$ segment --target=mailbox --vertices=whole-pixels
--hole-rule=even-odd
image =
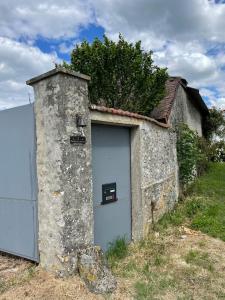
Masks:
[[[102,205],[110,203],[117,201],[116,188],[116,183],[111,183],[107,184],[103,184],[102,187],[102,201],[101,203]]]

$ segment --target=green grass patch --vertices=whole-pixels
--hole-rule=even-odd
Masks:
[[[203,268],[208,270],[209,271],[213,272],[213,263],[210,258],[208,253],[207,252],[203,252],[196,250],[190,250],[185,257],[185,261],[189,264],[192,264]]]
[[[171,277],[165,274],[163,275],[165,276],[156,275],[156,273],[151,273],[149,270],[147,274],[148,275],[146,280],[138,281],[136,282],[135,287],[135,293],[136,291],[135,299],[139,300],[150,299],[159,299],[154,296],[158,293],[158,292],[163,293],[163,291],[173,288],[177,287],[177,283],[174,278]]]
[[[110,244],[108,249],[106,253],[106,256],[110,265],[113,266],[117,261],[122,259],[126,257],[128,253],[128,245],[126,240],[125,237],[121,237],[119,238],[118,238]]]
[[[188,191],[188,197],[178,204],[176,208],[171,212],[165,215],[156,225],[156,230],[161,231],[169,226],[178,226],[186,222],[192,229],[199,230],[213,237],[219,238],[225,241],[225,163],[211,163],[209,169],[209,171],[203,176],[197,179],[195,183],[191,185]]]
[[[135,285],[136,296],[135,299],[139,300],[152,299],[152,296],[153,288],[152,284],[148,282],[138,281]]]

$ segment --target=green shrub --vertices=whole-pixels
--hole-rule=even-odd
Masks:
[[[91,103],[111,107],[118,108],[146,115],[149,115],[152,110],[161,100],[165,94],[165,83],[168,77],[167,70],[159,67],[154,64],[152,51],[144,51],[141,45],[141,41],[134,43],[130,43],[124,39],[120,33],[117,43],[104,36],[103,40],[96,38],[91,44],[84,40],[81,44],[77,44],[71,55],[71,65],[64,62],[64,66],[71,69],[91,76],[91,80],[89,84],[89,95]]]
[[[209,114],[206,119],[204,123],[204,134],[208,140],[212,140],[215,135],[220,137],[223,138],[225,137],[225,119],[224,112],[220,109],[214,107],[210,109],[209,110]]]
[[[177,133],[177,152],[179,168],[179,177],[182,188],[184,191],[187,186],[197,175],[201,175],[207,169],[208,163],[208,154],[207,156],[208,147],[207,142],[203,138],[199,138],[196,132],[192,131],[186,124],[181,123],[176,127]]]
[[[211,161],[216,162],[225,162],[225,142],[223,141],[219,141],[217,142],[213,142],[210,147],[209,152],[209,157]]]

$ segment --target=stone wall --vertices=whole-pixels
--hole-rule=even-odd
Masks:
[[[58,68],[40,76],[32,79],[26,82],[34,87],[35,99],[36,130],[37,140],[37,167],[38,189],[39,250],[40,254],[40,262],[43,267],[59,272],[65,272],[65,264],[72,268],[76,268],[76,250],[85,245],[93,244],[93,218],[92,195],[91,164],[91,125],[88,104],[88,89],[87,84],[88,76],[85,76]],[[77,134],[86,136],[86,144],[70,144],[70,137]],[[79,129],[76,125],[76,114],[82,115],[85,121],[87,126]]]
[[[176,137],[174,131],[175,130],[163,128],[154,124],[145,121],[140,124],[140,150],[139,157],[135,158],[139,160],[140,165],[139,178],[139,183],[141,191],[141,199],[132,197],[133,206],[134,210],[132,215],[133,219],[133,236],[135,239],[139,239],[147,235],[152,226],[152,222],[158,220],[164,213],[173,208],[178,199],[178,175],[176,149]],[[135,176],[135,173],[131,175]]]
[[[132,212],[132,236],[134,240],[139,240],[148,234],[153,221],[152,215],[155,221],[176,204],[178,197],[178,177],[175,133],[173,129],[150,118],[137,118],[89,110],[87,76],[75,73],[61,68],[58,68],[26,82],[34,87],[35,97],[36,130],[37,140],[37,161],[39,240],[40,261],[41,265],[50,270],[56,271],[60,274],[73,273],[77,270],[80,250],[93,244],[93,212],[92,189],[91,146],[91,122],[114,125],[129,126],[131,130],[131,158]],[[70,137],[75,135],[82,135],[86,137],[86,144],[70,144]],[[82,115],[84,121],[87,126],[83,128],[77,127],[76,120],[76,114]]]
[[[173,127],[177,124],[182,122],[188,124],[189,128],[195,131],[200,135],[198,136],[202,136],[202,119],[201,115],[199,111],[191,102],[186,93],[184,88],[180,85],[176,94],[176,98],[173,105],[171,113],[169,118],[169,122]]]
[[[132,237],[134,241],[139,240],[147,235],[152,226],[152,208],[153,210],[153,217],[156,222],[163,214],[174,207],[178,199],[178,172],[176,148],[176,135],[173,129],[156,123],[152,120],[147,121],[134,118],[96,111],[92,111],[91,116],[92,122],[107,124],[118,126],[129,126],[131,129],[131,183],[132,189],[131,193],[132,203]]]

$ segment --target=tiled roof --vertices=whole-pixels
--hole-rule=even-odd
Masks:
[[[187,86],[187,81],[184,79],[180,77],[170,77],[166,82],[166,92],[165,96],[158,105],[151,113],[151,117],[161,122],[166,123],[167,123],[169,118],[176,95],[179,86],[182,85],[185,90],[189,96],[190,102],[191,100],[193,104],[197,106],[200,111],[205,114],[208,114],[208,109],[197,89],[192,88]]]
[[[157,107],[155,107],[151,113],[151,117],[152,117],[157,120],[167,123],[172,107],[173,103],[175,99],[177,90],[180,84],[184,86],[188,85],[186,80],[181,78],[182,77],[171,77],[166,81],[165,92],[165,96],[160,102]]]
[[[167,124],[162,123],[152,118],[135,113],[130,112],[119,109],[110,108],[103,106],[93,105],[93,104],[89,106],[90,109],[94,111],[98,111],[100,112],[107,113],[115,115],[124,116],[132,118],[144,120],[149,121],[157,125],[165,128],[169,128],[170,126]]]

